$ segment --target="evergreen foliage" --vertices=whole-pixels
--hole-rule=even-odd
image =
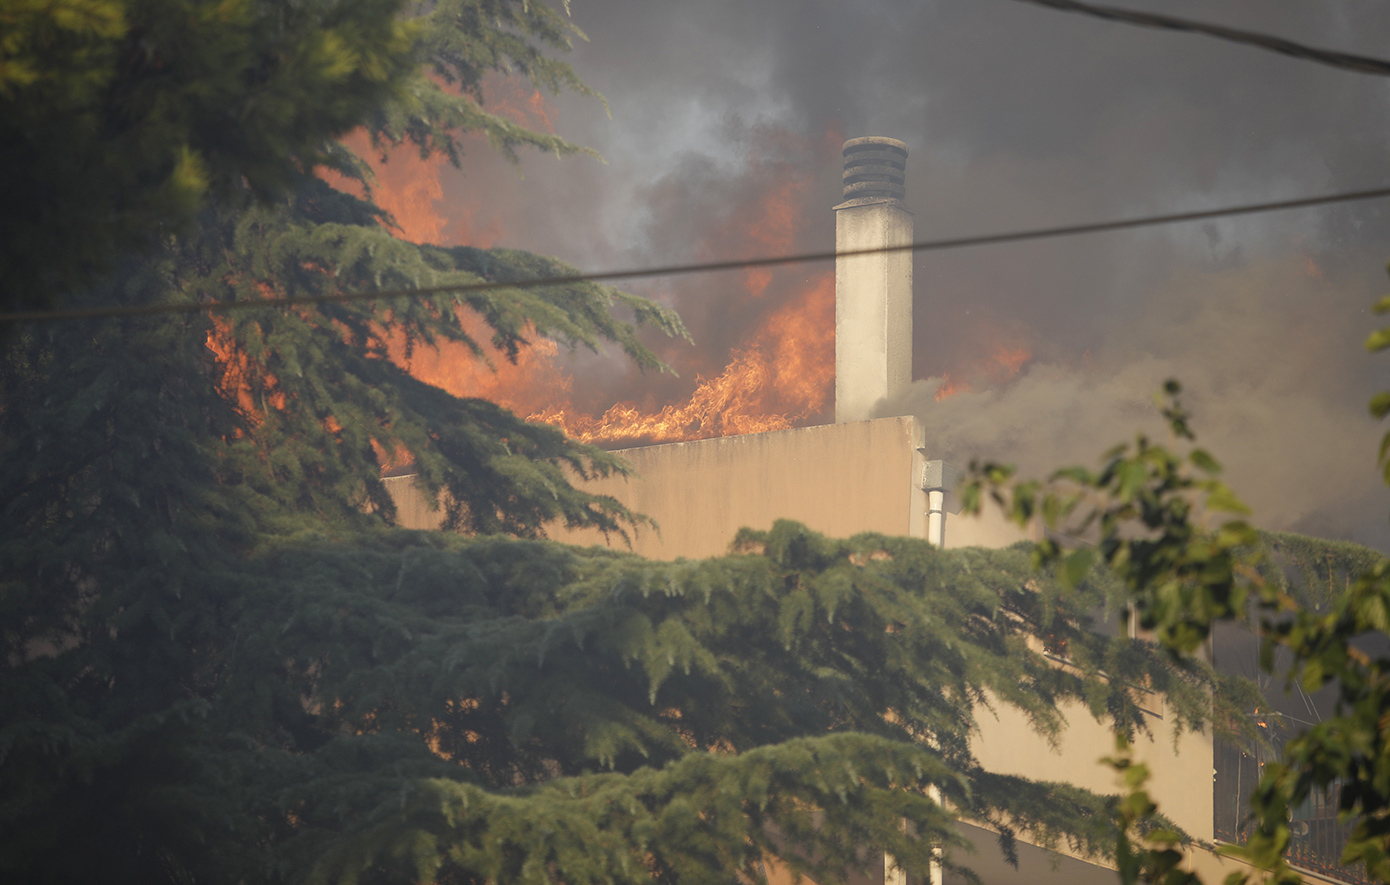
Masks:
[[[743,537],[735,556],[673,565],[525,540],[553,520],[621,529],[629,513],[568,486],[560,463],[580,471],[622,469],[613,458],[479,401],[458,400],[409,378],[382,355],[387,333],[468,341],[453,297],[401,306],[355,304],[237,314],[91,321],[29,329],[3,353],[0,482],[4,527],[0,550],[0,875],[11,881],[633,881],[726,880],[771,853],[827,882],[889,850],[910,871],[923,872],[934,845],[957,842],[949,817],[923,790],[933,783],[957,812],[1000,828],[1006,852],[1018,830],[1100,852],[1111,838],[1109,803],[1064,785],[1033,783],[980,770],[967,741],[983,702],[1020,707],[1045,734],[1061,726],[1056,703],[1071,699],[1125,730],[1143,728],[1134,687],[1162,690],[1186,723],[1203,722],[1214,677],[1198,664],[1171,664],[1144,645],[1090,633],[1087,616],[1115,586],[1099,581],[1071,591],[1031,573],[1027,550],[939,552],[920,542],[873,536],[831,542],[790,523]],[[268,285],[298,292],[381,279],[452,279],[530,271],[530,255],[414,246],[390,238],[369,205],[310,179],[282,206],[206,215],[197,229],[89,296],[103,300],[260,298]],[[532,293],[499,290],[470,300],[498,336],[477,346],[502,358],[535,329],[579,344],[611,339],[646,360],[632,329],[604,310],[622,296],[596,287]],[[393,531],[375,452],[399,445],[410,451],[459,524],[479,537]],[[1061,668],[1041,652],[1043,641],[1066,649],[1073,667]],[[678,329],[666,315],[628,300],[633,310]],[[76,831],[87,850],[63,850]]]
[[[1326,612],[1348,593],[1357,577],[1373,568],[1384,556],[1360,544],[1321,539],[1290,533],[1261,531],[1258,550],[1264,554],[1251,563],[1259,569],[1262,580],[1291,598],[1301,607],[1316,612]]]
[[[710,881],[725,881],[771,853],[828,882],[890,850],[907,870],[924,874],[934,844],[955,844],[954,813],[993,823],[1009,840],[1019,828],[1102,853],[1112,838],[1110,802],[1062,784],[1040,784],[980,770],[966,740],[981,704],[1017,705],[1047,734],[1061,727],[1056,703],[1072,698],[1130,728],[1143,725],[1129,679],[1152,674],[1179,714],[1198,721],[1208,713],[1210,676],[1197,666],[1168,667],[1144,645],[1099,637],[1084,627],[1099,588],[1049,598],[1031,572],[1027,550],[941,552],[920,541],[868,535],[834,542],[784,522],[768,533],[746,533],[736,554],[703,562],[655,563],[599,549],[579,550],[549,543],[399,531],[267,541],[250,557],[212,550],[181,600],[156,592],[164,617],[98,622],[61,654],[35,656],[4,674],[6,719],[4,856],[10,876],[51,881],[148,876],[156,867],[199,881]],[[51,854],[63,810],[79,809],[96,852]],[[1044,633],[1067,642],[1073,667],[1060,669],[1028,640]],[[926,785],[940,786],[950,814],[927,798]]]
[[[404,140],[460,159],[460,132],[481,131],[509,157],[526,145],[561,154],[579,150],[561,138],[527,129],[484,108],[483,77],[492,72],[521,74],[543,89],[586,89],[569,67],[546,52],[565,49],[578,33],[565,15],[544,3],[525,0],[441,0],[419,5],[396,0],[220,0],[0,0],[0,311],[44,306],[110,270],[130,250],[150,247],[187,228],[208,201],[273,199],[292,191],[305,171],[346,161],[331,141],[365,123],[379,146]]]

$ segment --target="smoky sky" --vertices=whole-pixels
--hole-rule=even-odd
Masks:
[[[556,131],[601,153],[604,161],[529,155],[514,171],[479,148],[446,184],[447,199],[471,207],[472,224],[497,231],[496,243],[558,256],[586,269],[766,252],[758,208],[778,193],[798,209],[786,247],[823,250],[832,244],[841,140],[872,133],[908,143],[907,199],[919,239],[1096,220],[1383,185],[1390,181],[1390,79],[1346,73],[1196,36],[1137,29],[1002,0],[756,2],[573,0],[573,20],[588,35],[569,59],[608,104],[572,95],[554,99]],[[1188,384],[1198,436],[1223,462],[1264,525],[1357,539],[1390,550],[1389,498],[1374,479],[1378,429],[1364,404],[1390,373],[1361,349],[1390,259],[1390,206],[1374,203],[921,256],[915,261],[915,388],[880,410],[917,413],[927,425],[929,448],[950,459],[999,458],[1041,473],[1062,462],[1087,462],[1143,425],[1153,430],[1151,395],[1170,374]],[[630,288],[674,305],[687,320],[696,343],[652,341],[680,376],[641,375],[614,356],[570,356],[576,404],[595,412],[623,398],[653,407],[689,394],[792,289],[826,267],[782,271],[762,299],[751,299],[735,274],[639,282]],[[1353,2],[1175,2],[1130,5],[1261,31],[1350,52],[1383,55],[1390,5]],[[1026,348],[1033,356],[1015,376],[991,370],[988,354],[1000,345]],[[970,391],[936,402],[943,375],[965,382]]]

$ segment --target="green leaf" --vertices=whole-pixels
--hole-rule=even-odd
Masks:
[[[1371,415],[1378,419],[1382,419],[1388,414],[1390,414],[1390,391],[1384,391],[1373,396],[1369,403],[1369,410]]]
[[[1210,510],[1244,515],[1251,512],[1249,507],[1237,498],[1232,490],[1223,484],[1218,484],[1206,498],[1206,505]]]
[[[1084,547],[1072,552],[1063,559],[1058,571],[1059,579],[1065,587],[1076,588],[1086,579],[1095,561],[1096,554],[1093,548]]]
[[[1198,448],[1192,450],[1189,454],[1190,461],[1198,468],[1207,473],[1212,475],[1220,473],[1222,468],[1218,462],[1208,453],[1202,449]]]
[[[1368,351],[1377,352],[1385,349],[1390,346],[1390,328],[1381,328],[1371,333],[1367,338],[1364,346]]]
[[[1127,502],[1131,500],[1144,485],[1149,476],[1144,464],[1139,461],[1125,461],[1120,464],[1117,471],[1118,482],[1116,492],[1116,496],[1122,501]]]

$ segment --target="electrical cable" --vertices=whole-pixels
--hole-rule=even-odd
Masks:
[[[1137,26],[1201,34],[1215,38],[1333,67],[1338,69],[1379,76],[1390,76],[1390,60],[1314,47],[1267,34],[1165,15],[1069,0],[1015,0],[1015,1]]]
[[[838,258],[900,252],[923,252],[1029,241],[1277,211],[1388,197],[1390,186],[1371,189],[1309,197],[1133,218],[914,242],[900,246],[877,247],[839,252],[832,250],[752,258],[507,280],[495,280],[427,287],[239,301],[188,302],[0,313],[0,323],[11,323],[217,312],[408,298],[498,290],[681,275],[824,261]]]

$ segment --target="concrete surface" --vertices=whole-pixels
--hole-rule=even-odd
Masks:
[[[878,401],[903,389],[911,382],[913,311],[913,257],[910,251],[836,258],[836,364],[835,419],[837,423],[867,419]],[[913,236],[913,216],[896,199],[851,200],[836,208],[836,250],[841,251],[911,244]]]

